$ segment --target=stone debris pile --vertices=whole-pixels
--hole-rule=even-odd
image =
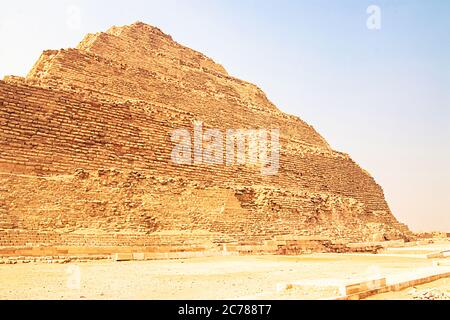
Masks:
[[[418,290],[415,288],[409,292],[410,297],[411,295],[414,300],[450,300],[450,292],[449,290],[445,291],[438,289],[433,288],[429,289],[422,290]]]

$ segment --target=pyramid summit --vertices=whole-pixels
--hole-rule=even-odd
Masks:
[[[44,51],[26,77],[6,77],[0,84],[0,183],[0,246],[60,246],[93,247],[138,246],[148,248],[179,248],[181,252],[186,245],[213,252],[226,243],[230,246],[250,243],[261,250],[276,250],[269,243],[275,239],[314,239],[316,250],[335,250],[334,241],[354,242],[411,239],[413,234],[393,216],[385,199],[382,188],[346,154],[333,150],[315,129],[297,117],[281,112],[257,86],[229,75],[224,67],[202,54],[179,44],[159,29],[140,22],[128,26],[114,27],[105,32],[86,35],[76,48]],[[279,130],[279,169],[276,175],[262,176],[258,165],[245,163],[239,165],[213,164],[186,165],[174,163],[171,157],[174,148],[173,131],[179,129],[189,130],[200,121],[204,130]]]

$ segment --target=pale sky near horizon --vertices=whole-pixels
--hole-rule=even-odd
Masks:
[[[0,13],[0,79],[5,75],[25,75],[43,50],[75,47],[85,34],[103,31],[114,25],[129,24],[138,20],[157,26],[182,44],[204,53],[225,67],[230,74],[258,85],[282,111],[296,115],[315,127],[334,149],[348,153],[359,164],[371,173],[384,190],[389,204],[395,216],[414,230],[437,230],[450,232],[450,1],[428,0],[340,0],[276,1],[248,0],[213,0],[117,1],[113,0],[31,1],[15,0],[3,4]],[[381,11],[381,30],[369,30],[365,24],[369,16],[366,11],[369,5],[377,5]]]

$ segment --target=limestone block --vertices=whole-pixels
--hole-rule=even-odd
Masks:
[[[353,283],[343,285],[340,289],[341,296],[342,295],[349,295],[380,288],[386,286],[386,278],[378,278],[380,279],[376,279],[364,281]]]
[[[126,261],[132,261],[133,259],[133,254],[131,253],[115,253],[112,258],[114,262],[115,261],[117,262]]]
[[[133,256],[133,260],[136,260],[141,261],[145,260],[145,253],[133,253],[132,256]]]
[[[435,253],[430,253],[426,255],[426,258],[429,259],[444,258],[445,256],[444,257],[444,252],[433,252]]]

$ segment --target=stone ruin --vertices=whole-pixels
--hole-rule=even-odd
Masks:
[[[236,248],[242,252],[268,252],[289,253],[289,242],[295,252],[309,250],[305,244],[315,242],[315,248],[330,250],[342,243],[410,239],[414,235],[392,215],[380,186],[346,154],[333,150],[312,127],[297,117],[286,114],[277,109],[257,86],[230,76],[223,67],[202,54],[181,45],[157,28],[139,22],[125,27],[113,27],[105,32],[87,35],[75,49],[50,50],[44,52],[26,77],[7,76],[0,84],[0,243],[4,254],[18,252],[16,248],[49,255],[48,248],[67,248],[58,253],[75,252],[84,248],[96,248],[105,253],[114,252],[113,248],[139,248],[143,251],[161,252],[165,247],[168,252],[229,250]],[[277,175],[263,176],[256,165],[179,165],[171,161],[172,148],[171,133],[176,128],[191,128],[196,120],[203,121],[205,127],[227,129],[233,128],[256,129],[280,128],[280,169]]]

